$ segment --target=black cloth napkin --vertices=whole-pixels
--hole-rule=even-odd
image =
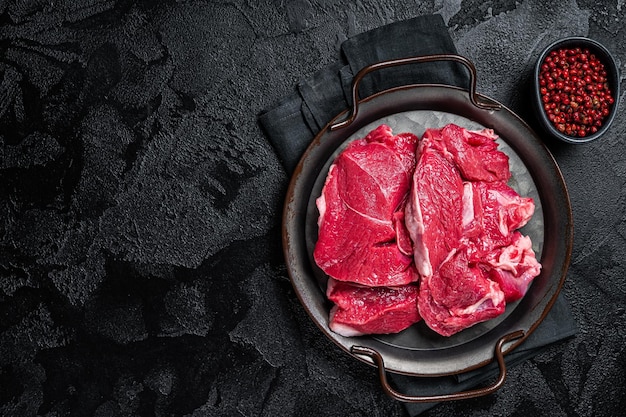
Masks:
[[[278,103],[260,114],[258,119],[260,124],[288,173],[292,172],[305,149],[318,132],[334,117],[351,105],[351,86],[353,77],[365,66],[381,61],[423,55],[457,53],[455,46],[440,15],[427,15],[390,24],[355,36],[343,42],[341,49],[343,59],[299,82],[295,91]],[[452,85],[467,88],[469,84],[469,73],[462,65],[454,62],[428,62],[384,69],[370,73],[360,82],[359,95],[365,97],[392,87],[417,83],[431,83]]]
[[[575,335],[577,330],[577,325],[571,314],[568,302],[561,293],[557,298],[551,310],[534,332],[529,335],[525,341],[512,352],[504,356],[507,370],[533,357],[545,350],[551,345]],[[451,376],[420,378],[398,375],[391,376],[390,380],[400,392],[409,395],[417,395],[424,396],[458,392],[472,389],[478,386],[495,383],[499,372],[498,364],[494,362],[479,369]],[[416,416],[434,406],[438,403],[406,403],[405,407],[411,416]]]
[[[342,59],[298,83],[296,90],[277,104],[259,114],[259,122],[288,174],[292,173],[305,149],[318,132],[333,118],[351,105],[351,85],[354,75],[365,66],[386,60],[433,54],[458,54],[456,48],[440,15],[426,15],[390,24],[349,38],[341,45]],[[469,75],[464,67],[454,62],[431,62],[390,68],[368,74],[360,83],[359,96],[364,97],[396,86],[420,83],[444,84],[469,88]],[[551,311],[534,332],[513,352],[505,357],[507,366],[512,366],[534,356],[551,344],[572,336],[576,333],[576,324],[572,317],[567,302],[563,296],[559,296]],[[495,363],[471,372],[447,377],[421,378],[390,374],[390,380],[400,392],[411,395],[432,395],[457,392],[473,388],[498,376],[498,367]],[[435,405],[431,403],[405,404],[410,415],[415,416]]]

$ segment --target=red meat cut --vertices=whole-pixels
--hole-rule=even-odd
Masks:
[[[332,331],[347,337],[368,334],[376,334],[397,333],[407,328],[420,320],[417,305],[417,286],[413,284],[394,287],[368,287],[335,280],[331,278],[328,280],[327,295],[328,299],[336,304],[331,308],[329,326]]]
[[[535,207],[534,202],[531,198],[521,196],[503,181],[488,182],[484,181],[465,181],[464,188],[463,221],[464,237],[472,252],[472,258],[477,261],[486,256],[495,248],[510,245],[512,238],[511,233],[525,225],[533,215]]]
[[[508,181],[511,176],[507,155],[497,149],[498,145],[496,141],[497,135],[490,129],[485,129],[478,131],[471,131],[454,124],[449,124],[440,129],[427,129],[422,137],[429,140],[430,145],[438,149],[457,166],[465,180],[474,181]]]
[[[462,216],[463,183],[459,173],[453,163],[443,156],[441,152],[433,146],[431,140],[424,138],[419,147],[419,157],[415,171],[409,199],[405,209],[405,222],[411,239],[413,243],[415,266],[421,277],[433,275],[433,270],[447,257],[451,250],[456,249],[459,245],[461,236]]]
[[[462,247],[451,251],[447,259],[438,266],[433,275],[421,277],[418,304],[419,311],[427,325],[433,330],[444,336],[450,336],[470,326],[497,317],[505,311],[505,295],[496,282],[490,280],[478,266],[472,265],[468,262],[467,255]]]
[[[509,245],[493,251],[487,256],[486,263],[491,267],[489,270],[491,280],[498,283],[505,295],[505,302],[512,302],[522,298],[526,293],[531,282],[541,272],[541,265],[536,259],[532,246],[531,240],[528,236],[524,236],[517,231],[514,231]]]
[[[381,125],[364,138],[351,142],[330,167],[321,196],[315,201],[319,212],[318,225],[318,239],[313,253],[316,264],[329,276],[341,281],[349,281],[368,286],[384,286],[403,285],[417,280],[418,276],[415,270],[404,226],[397,221],[402,215],[403,204],[408,192],[415,163],[415,154],[418,138],[411,134],[393,135],[389,126]]]
[[[415,169],[410,197],[406,206],[406,224],[413,242],[416,267],[421,276],[418,306],[420,314],[430,328],[445,336],[449,336],[476,323],[490,319],[502,314],[505,308],[505,298],[497,283],[490,281],[478,266],[470,264],[468,258],[468,246],[463,242],[468,238],[464,233],[464,217],[465,187],[461,173],[453,158],[443,153],[440,142],[424,136],[419,148],[419,158]],[[480,229],[473,234],[479,237]]]
[[[441,335],[450,336],[464,329],[502,314],[508,301],[514,301],[524,295],[531,281],[540,271],[540,265],[536,260],[529,239],[515,230],[525,225],[535,211],[533,199],[522,197],[506,183],[510,176],[507,155],[497,149],[496,137],[491,130],[472,132],[454,125],[448,125],[441,129],[427,129],[420,144],[410,195],[405,210],[405,222],[413,244],[415,265],[420,275],[418,309],[426,324]]]
[[[329,316],[329,326],[332,331],[347,336],[400,332],[421,319],[434,331],[444,336],[450,336],[478,323],[497,317],[505,311],[506,303],[523,297],[532,281],[541,272],[541,265],[534,256],[531,239],[517,230],[528,222],[535,210],[534,200],[521,196],[506,183],[511,177],[507,155],[498,149],[497,136],[490,130],[472,131],[453,125],[427,130],[421,140],[409,133],[394,135],[388,126],[382,124],[362,139],[353,141],[336,158],[329,170],[321,195],[315,202],[319,211],[318,236],[313,255],[316,263],[328,276],[327,298],[333,303]]]

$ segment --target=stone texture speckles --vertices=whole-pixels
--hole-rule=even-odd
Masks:
[[[257,113],[293,91],[297,81],[340,59],[339,44],[350,36],[389,23],[427,13],[441,13],[460,52],[472,59],[478,67],[480,92],[492,96],[527,117],[526,76],[539,49],[561,35],[588,35],[602,41],[623,65],[626,59],[623,41],[624,2],[569,1],[555,2],[498,0],[374,1],[132,1],[99,0],[42,2],[0,1],[0,396],[0,415],[25,416],[95,415],[101,417],[129,415],[184,416],[407,416],[406,410],[383,393],[374,370],[336,348],[310,321],[292,290],[282,261],[280,230],[282,198],[289,179],[256,122]],[[624,408],[625,273],[623,255],[626,251],[626,167],[623,160],[625,121],[618,117],[605,141],[578,148],[549,144],[570,187],[576,228],[572,267],[564,290],[580,328],[580,336],[510,370],[505,387],[494,396],[438,406],[424,416],[526,415],[575,416],[616,415]]]
[[[246,315],[228,335],[233,342],[247,344],[255,347],[266,362],[275,368],[285,367],[303,362],[302,352],[304,347],[300,339],[289,336],[298,332],[292,321],[286,319],[279,311],[288,309],[284,299],[280,300],[281,286],[270,278],[273,272],[266,268],[262,268],[254,273],[249,279],[241,283],[241,287],[246,287],[253,298],[251,307]],[[285,332],[285,328],[292,331]],[[263,320],[257,320],[260,316]]]

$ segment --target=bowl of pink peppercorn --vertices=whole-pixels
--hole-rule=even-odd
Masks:
[[[536,63],[533,76],[534,83],[534,106],[538,121],[545,132],[565,142],[577,144],[589,142],[598,138],[608,130],[617,112],[619,93],[619,69],[611,53],[602,45],[596,41],[583,37],[570,37],[556,41],[543,50]]]

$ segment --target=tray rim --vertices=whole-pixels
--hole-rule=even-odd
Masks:
[[[307,148],[291,177],[283,211],[283,250],[290,280],[301,303],[310,317],[321,331],[343,350],[363,362],[375,365],[371,359],[353,353],[353,346],[367,346],[381,353],[388,371],[415,376],[437,376],[458,374],[481,367],[493,361],[495,356],[492,348],[503,335],[503,331],[494,331],[506,325],[513,326],[504,333],[520,330],[524,331],[524,336],[508,343],[502,348],[505,354],[519,346],[536,328],[550,311],[564,283],[571,258],[573,239],[573,225],[571,205],[566,185],[558,165],[550,152],[534,131],[519,116],[503,105],[498,110],[477,108],[472,102],[466,90],[453,86],[434,84],[416,84],[398,87],[380,92],[359,101],[360,111],[351,124],[339,130],[331,130],[330,126],[346,117],[348,110],[341,112],[321,130]],[[493,330],[477,339],[484,339],[483,346],[473,346],[464,352],[461,348],[444,349],[446,358],[428,359],[426,364],[419,354],[408,354],[406,349],[394,349],[405,351],[400,359],[393,349],[369,336],[347,338],[336,334],[328,328],[322,301],[311,284],[318,285],[302,279],[302,263],[309,260],[297,241],[303,235],[296,230],[303,215],[297,196],[315,181],[306,177],[333,147],[334,141],[339,146],[357,130],[371,122],[387,116],[409,110],[437,110],[460,115],[494,130],[521,157],[535,180],[539,177],[550,186],[550,190],[538,190],[545,196],[558,196],[556,205],[560,205],[564,216],[545,219],[544,234],[563,233],[562,240],[555,243],[556,258],[550,264],[550,276],[544,286],[542,293],[532,299],[525,297],[516,310]],[[538,161],[530,161],[523,158],[528,155],[536,155]],[[521,129],[528,140],[520,140],[517,135]],[[514,140],[506,133],[518,129]],[[491,98],[478,94],[483,99],[497,103]],[[545,253],[545,244],[543,257],[554,255]],[[523,317],[518,317],[524,309]]]

